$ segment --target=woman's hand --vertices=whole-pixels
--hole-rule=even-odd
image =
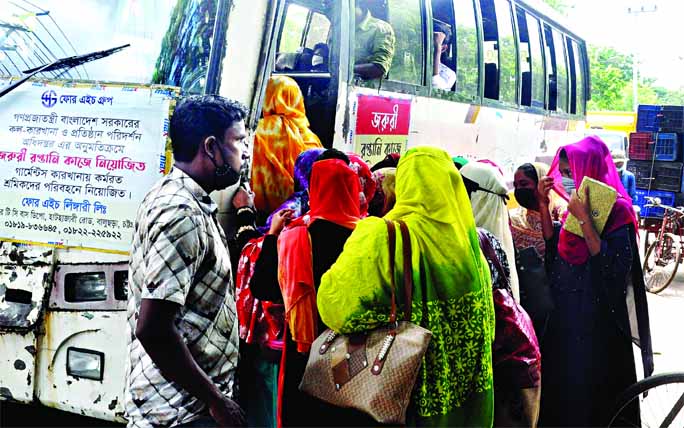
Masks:
[[[554,185],[554,178],[547,176],[540,179],[538,184],[539,202],[540,208],[544,208],[548,209],[550,202],[550,192]]]
[[[570,201],[568,205],[568,211],[575,217],[579,220],[584,222],[591,223],[591,210],[589,200],[589,187],[587,186],[584,193],[584,201],[580,199],[579,195],[574,191],[572,195]]]
[[[273,215],[270,229],[268,235],[279,235],[285,226],[291,221],[294,214],[294,210],[290,209],[283,209]]]

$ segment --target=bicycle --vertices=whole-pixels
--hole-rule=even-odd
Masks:
[[[683,230],[684,220],[684,209],[670,207],[661,203],[660,199],[647,197],[646,207],[661,208],[666,210],[657,233],[657,238],[648,248],[645,254],[643,268],[644,278],[647,291],[656,294],[661,292],[669,286],[675,278],[679,265],[682,261]]]
[[[651,376],[636,383],[626,390],[618,400],[614,415],[609,424],[608,428],[618,428],[673,427],[681,428],[684,424],[684,373],[670,373]]]

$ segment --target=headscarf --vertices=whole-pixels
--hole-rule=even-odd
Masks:
[[[469,163],[469,160],[464,157],[460,156],[456,156],[451,158],[457,168],[460,170],[460,168],[461,168]]]
[[[310,148],[322,148],[319,138],[309,129],[309,122],[306,116],[303,97],[300,88],[294,80],[286,76],[279,76],[270,77],[267,87],[263,110],[263,118],[259,122],[255,136],[251,183],[255,196],[255,206],[260,212],[270,213],[283,203],[294,191],[294,164],[300,153]]]
[[[461,169],[461,175],[479,184],[480,187],[493,193],[481,191],[476,191],[472,193],[470,201],[477,226],[489,231],[500,241],[510,264],[515,262],[515,249],[509,224],[509,218],[505,198],[508,192],[504,177],[494,166],[479,162],[470,162]],[[519,303],[519,283],[516,269],[512,269],[510,277],[511,288],[515,298]]]
[[[432,331],[432,340],[419,373],[412,400],[418,417],[442,419],[463,409],[471,415],[484,418],[471,426],[491,426],[491,409],[481,409],[478,404],[492,397],[492,376],[491,346],[495,327],[491,281],[487,264],[480,250],[474,219],[470,211],[461,208],[469,203],[461,177],[447,153],[437,148],[421,147],[409,150],[399,163],[396,179],[396,206],[384,218],[395,221],[401,219],[407,223],[411,236],[413,277],[415,282],[412,321]],[[347,334],[375,328],[387,322],[391,303],[387,227],[382,219],[370,217],[361,221],[347,242],[338,260],[322,278],[318,293],[318,305],[322,321],[335,331]],[[400,268],[403,262],[401,237],[397,232],[396,269],[398,303],[402,307],[403,291]]]
[[[563,187],[559,168],[560,156],[561,151],[565,151],[577,190],[586,176],[606,184],[615,189],[619,195],[602,233],[610,233],[630,223],[638,230],[638,225],[632,205],[632,201],[623,185],[608,148],[598,136],[590,136],[576,143],[564,146],[559,149],[551,166],[549,176],[555,179],[554,190],[565,199],[569,201],[569,196]],[[590,255],[585,239],[562,228],[560,234],[558,250],[561,257],[570,264],[579,265],[586,263],[589,259]],[[568,219],[566,214],[563,223]]]
[[[378,217],[382,217],[393,208],[396,200],[395,188],[396,178],[396,168],[383,168],[373,172],[373,178],[376,184],[376,193],[369,205],[369,214]]]
[[[368,216],[368,209],[370,201],[373,199],[376,191],[376,184],[373,178],[371,170],[367,163],[359,156],[354,153],[347,153],[350,160],[350,168],[356,172],[359,178],[360,186],[363,197],[361,197],[361,217],[364,218]]]
[[[276,213],[285,209],[290,209],[294,210],[293,218],[297,218],[306,213],[309,209],[309,196],[308,191],[311,172],[315,160],[326,150],[321,148],[316,148],[303,151],[297,158],[294,168],[294,193],[279,207],[269,216],[264,227],[259,230],[266,234],[270,228],[273,217]]]
[[[522,249],[530,247],[535,247],[539,256],[543,259],[545,255],[546,244],[541,226],[541,216],[539,212],[531,210],[521,206],[519,206],[509,211],[510,219],[510,225],[514,241],[515,248]],[[551,192],[549,208],[554,219],[558,219],[565,211],[568,205],[555,192]],[[549,174],[549,165],[542,163],[531,163],[537,176],[536,183]]]
[[[313,272],[313,260],[308,227],[316,220],[325,220],[353,230],[360,219],[359,196],[359,181],[357,176],[344,161],[337,159],[329,159],[316,162],[313,167],[311,176],[310,197],[311,210],[308,214],[281,233],[278,242],[279,266],[279,281],[284,301],[286,318],[293,341],[297,343],[298,351],[304,353],[309,351],[311,345],[317,336],[317,318],[316,295]]]

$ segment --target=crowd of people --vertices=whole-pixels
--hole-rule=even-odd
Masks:
[[[637,223],[631,200],[606,145],[595,136],[561,148],[551,165],[522,164],[514,176],[516,208],[509,211],[509,190],[501,170],[493,161],[453,158],[439,148],[416,147],[371,166],[354,154],[324,148],[309,127],[300,90],[293,80],[282,75],[269,80],[263,111],[255,136],[251,174],[252,193],[242,181],[246,112],[240,105],[217,96],[188,97],[177,105],[170,125],[175,167],[149,192],[138,211],[130,263],[129,336],[126,407],[130,427],[185,426],[372,426],[380,424],[367,411],[334,405],[301,390],[309,360],[326,350],[313,345],[326,332],[358,338],[389,323],[395,310],[409,314],[412,323],[432,333],[415,378],[383,372],[393,382],[408,382],[411,392],[406,405],[406,426],[606,426],[614,399],[638,378],[631,343],[641,346],[645,376],[653,372],[647,305],[637,249]],[[618,195],[603,231],[594,226],[590,194],[567,193],[566,186],[578,189],[586,176],[614,188]],[[348,379],[381,369],[352,338],[349,349],[331,369],[331,377]],[[235,237],[229,241],[216,216],[218,208],[208,194],[239,185],[233,200]],[[570,215],[579,221],[582,237],[563,228]],[[388,346],[387,360],[400,357],[401,348]],[[634,422],[639,420],[639,408],[633,407]],[[361,351],[361,366],[352,364]]]

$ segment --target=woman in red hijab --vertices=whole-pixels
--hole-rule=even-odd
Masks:
[[[607,426],[616,400],[623,391],[637,380],[632,341],[641,345],[645,376],[653,373],[653,367],[647,303],[636,238],[637,225],[631,201],[622,184],[607,147],[598,137],[590,137],[559,149],[548,176],[540,179],[539,188],[543,229],[546,242],[546,261],[555,305],[542,346],[542,406],[539,426],[563,426],[584,427]],[[614,188],[619,195],[601,234],[593,225],[589,195],[567,194],[562,185],[562,177],[574,180],[577,189],[587,176]],[[552,223],[550,211],[546,207],[551,189],[569,201],[568,211],[580,221],[583,238],[561,228],[564,223]],[[620,421],[620,425],[640,426],[638,402],[631,409],[629,421]],[[636,320],[630,320],[630,314],[636,314]]]
[[[278,238],[270,235],[265,238],[261,254],[255,266],[255,272],[252,283],[252,293],[257,299],[284,303],[286,322],[286,340],[280,367],[278,421],[278,426],[316,426],[334,424],[346,425],[355,424],[350,418],[363,417],[351,411],[334,408],[299,391],[299,385],[303,375],[311,345],[315,338],[326,329],[318,314],[316,303],[316,292],[322,276],[338,258],[346,241],[361,218],[360,196],[361,190],[359,176],[350,166],[348,156],[336,150],[326,150],[313,165],[309,190],[310,202],[310,212],[291,222]],[[362,420],[362,424],[372,424],[372,420]]]

